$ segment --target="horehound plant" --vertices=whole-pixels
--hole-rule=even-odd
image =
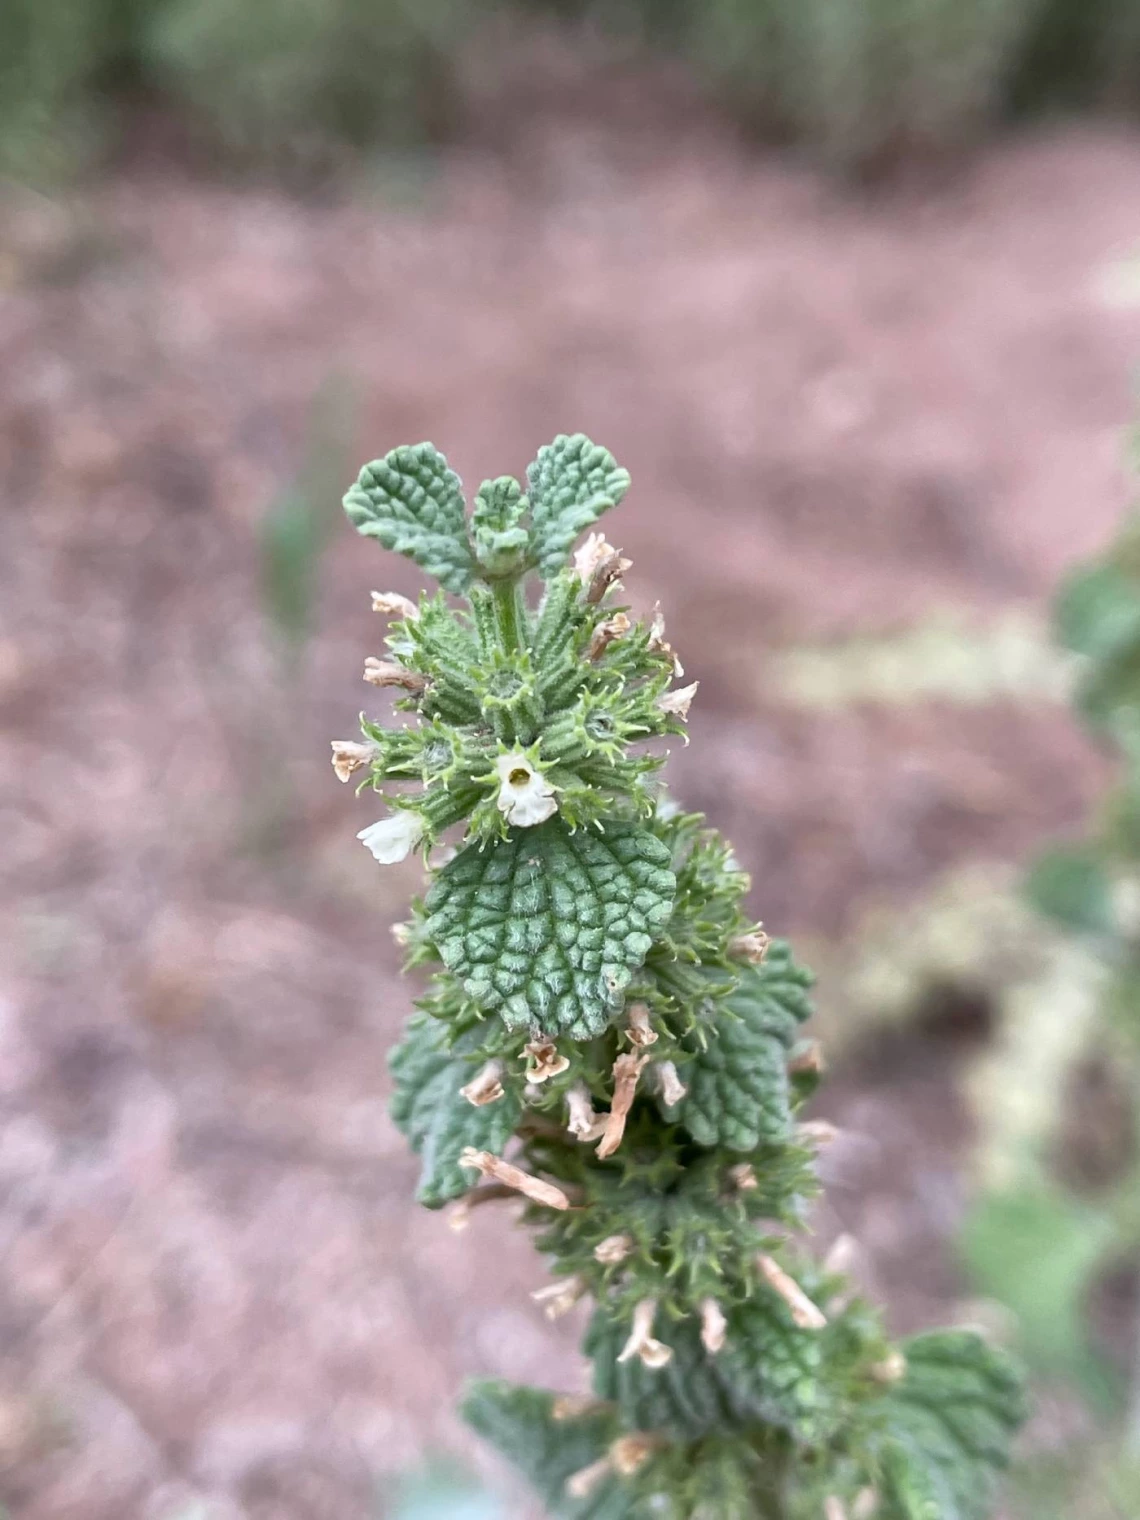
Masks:
[[[540,449],[524,488],[509,476],[482,484],[468,518],[459,480],[433,445],[405,446],[366,466],[344,502],[358,531],[411,558],[443,588],[418,600],[374,592],[373,607],[391,621],[386,654],[366,660],[365,681],[396,692],[397,728],[362,718],[363,740],[333,743],[336,774],[383,793],[391,811],[358,836],[382,865],[455,834],[459,849],[438,851],[426,895],[396,933],[411,966],[432,968],[430,984],[392,1057],[395,1120],[423,1161],[417,1198],[431,1208],[453,1203],[459,1221],[483,1205],[518,1199],[555,1276],[535,1297],[551,1318],[592,1300],[585,1350],[593,1365],[594,1397],[568,1397],[491,1380],[475,1384],[464,1403],[467,1420],[523,1470],[553,1514],[581,1519],[973,1520],[989,1513],[993,1481],[1022,1412],[1019,1381],[1002,1356],[968,1330],[924,1334],[893,1347],[832,1259],[817,1265],[802,1243],[824,1126],[799,1119],[821,1069],[817,1046],[801,1038],[811,976],[742,909],[749,882],[722,837],[666,801],[656,782],[668,738],[683,736],[696,682],[686,686],[660,617],[636,622],[618,600],[629,562],[597,533],[574,542],[624,496],[630,480],[607,451],[576,434]]]

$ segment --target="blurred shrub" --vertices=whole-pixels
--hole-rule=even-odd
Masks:
[[[1069,577],[1055,603],[1057,640],[1077,659],[1075,702],[1080,719],[1116,762],[1116,780],[1081,842],[1053,848],[1039,859],[1025,882],[1028,901],[1052,926],[1057,949],[1036,987],[1023,988],[1018,1003],[1006,1008],[995,1047],[976,1075],[974,1095],[985,1193],[975,1205],[964,1236],[966,1258],[979,1285],[1015,1308],[1025,1354],[1041,1371],[1076,1383],[1110,1415],[1117,1415],[1133,1452],[1140,1453],[1140,1323],[1134,1305],[1097,1347],[1090,1330],[1090,1307],[1113,1272],[1123,1273],[1135,1296],[1140,1260],[1140,516],[1133,514],[1106,553]],[[1066,992],[1058,975],[1067,945],[1078,971]],[[1134,1347],[1121,1368],[1117,1353],[1129,1319]],[[1069,1123],[1083,1084],[1088,1095]]]
[[[323,165],[347,146],[381,143],[400,146],[441,135],[451,117],[453,62],[474,12],[458,0],[241,0],[4,0],[0,7],[0,173],[31,179],[54,178],[74,169],[104,145],[119,121],[124,103],[152,98],[178,106],[204,143],[236,156],[302,169]]]
[[[839,168],[872,169],[910,154],[953,149],[972,140],[1015,111],[1037,111],[1058,104],[1077,106],[1140,101],[1140,3],[1136,0],[529,0],[530,4],[623,32],[688,58],[732,114],[759,134],[801,144]]]
[[[241,0],[4,0],[0,7],[0,171],[35,178],[57,175],[104,146],[125,101],[140,98],[175,104],[202,142],[236,157],[314,173],[336,164],[347,150],[375,144],[402,146],[439,137],[455,126],[459,96],[457,60],[471,32],[504,8],[502,0]],[[1140,101],[1140,0],[513,0],[516,17],[525,11],[594,25],[624,38],[627,47],[664,50],[685,58],[729,112],[765,137],[799,143],[841,168],[872,168],[913,152],[944,150],[974,139],[1010,111]]]
[[[286,150],[294,159],[317,161],[340,144],[360,146],[378,141],[403,146],[443,134],[451,115],[450,56],[461,39],[469,8],[454,0],[284,0],[166,0],[153,6],[143,40],[148,76],[175,100],[186,104],[211,135],[232,151],[264,160]]]
[[[838,165],[868,165],[911,152],[954,147],[978,135],[1002,109],[1008,80],[1040,14],[1043,0],[705,0],[691,8],[686,25],[692,55],[748,123],[807,144]]]

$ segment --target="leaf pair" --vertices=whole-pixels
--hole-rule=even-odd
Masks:
[[[622,499],[629,485],[629,474],[617,465],[610,452],[579,434],[561,435],[540,450],[528,470],[529,496],[509,476],[483,483],[476,498],[470,537],[461,481],[441,453],[430,443],[399,447],[366,466],[343,501],[347,515],[362,535],[376,538],[384,547],[411,558],[448,590],[462,595],[480,575],[498,576],[535,566],[544,580],[551,580],[567,561],[572,544],[581,532]]]

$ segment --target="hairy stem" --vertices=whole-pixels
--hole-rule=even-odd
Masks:
[[[523,647],[523,635],[525,627],[525,614],[522,601],[521,582],[514,577],[491,581],[491,587],[497,624],[505,647],[513,651]]]

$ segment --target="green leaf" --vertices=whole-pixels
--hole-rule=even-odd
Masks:
[[[517,481],[510,476],[482,483],[475,498],[472,516],[472,534],[476,556],[482,569],[492,576],[510,575],[525,569],[530,536],[522,521],[528,507],[528,501]]]
[[[474,566],[466,528],[465,506],[459,478],[448,466],[445,457],[429,442],[398,447],[379,460],[364,465],[357,482],[343,499],[346,513],[361,534],[376,538],[385,547],[410,558],[451,592],[462,593],[472,581]]]
[[[1057,638],[1068,648],[1097,662],[1115,658],[1140,641],[1140,582],[1112,562],[1098,562],[1081,568],[1067,579],[1056,599],[1054,615]]]
[[[969,1331],[941,1331],[917,1336],[902,1346],[909,1370],[883,1402],[884,1430],[879,1455],[882,1478],[883,1520],[984,1520],[990,1513],[996,1476],[1007,1464],[1011,1438],[1024,1418],[1024,1396],[1020,1380],[1007,1359]]]
[[[466,846],[439,874],[426,899],[427,932],[450,971],[462,980],[466,993],[484,1012],[498,1012],[509,1027],[530,1026],[536,1033],[588,1038],[600,1033],[621,1006],[623,991],[670,914],[675,886],[667,848],[648,830],[629,824],[608,824],[604,833],[582,829],[573,834],[558,816],[537,827],[513,830],[509,839]]]
[[[1114,932],[1114,916],[1111,886],[1096,852],[1089,846],[1049,849],[1036,860],[1026,877],[1025,890],[1030,901],[1038,911],[1071,929],[1084,933],[1107,934]]]
[[[424,1205],[438,1207],[469,1190],[476,1178],[457,1164],[460,1153],[469,1146],[501,1155],[522,1113],[519,1095],[508,1088],[500,1100],[477,1108],[461,1095],[460,1088],[475,1075],[476,1065],[454,1057],[444,1046],[445,1026],[421,1013],[411,1018],[402,1041],[390,1054],[389,1063],[396,1085],[391,1104],[393,1120],[423,1161],[416,1197]]]
[[[1045,1183],[982,1196],[974,1205],[962,1229],[961,1248],[977,1289],[1009,1306],[1018,1320],[1020,1349],[1029,1363],[1043,1373],[1080,1380],[1089,1396],[1107,1402],[1111,1387],[1110,1372],[1092,1350],[1086,1327],[1086,1298],[1096,1271],[1113,1239],[1113,1222],[1107,1214],[1063,1195]]]
[[[745,970],[736,991],[721,1003],[714,1025],[698,1026],[690,1040],[704,1037],[706,1043],[682,1073],[689,1093],[669,1115],[683,1124],[698,1145],[721,1146],[743,1152],[788,1140],[791,1125],[790,1084],[786,1064],[799,1022],[811,1011],[805,990],[811,975],[794,964],[786,942],[773,942],[762,965]]]
[[[533,549],[542,579],[550,581],[567,561],[572,544],[579,534],[623,498],[630,484],[629,472],[618,466],[609,451],[594,444],[582,434],[557,436],[552,443],[541,448],[527,471],[531,504]]]
[[[625,1520],[630,1511],[622,1484],[611,1477],[603,1478],[584,1500],[573,1500],[564,1493],[568,1478],[602,1458],[619,1431],[611,1411],[596,1410],[563,1421],[553,1418],[554,1395],[545,1391],[491,1380],[480,1380],[469,1387],[460,1410],[473,1429],[520,1469],[552,1512],[569,1520]]]
[[[601,1307],[594,1314],[582,1349],[594,1360],[594,1388],[599,1397],[617,1403],[624,1422],[641,1429],[660,1430],[685,1440],[697,1439],[724,1427],[746,1428],[761,1422],[775,1426],[806,1442],[824,1438],[836,1422],[825,1371],[829,1346],[828,1331],[804,1330],[794,1324],[786,1305],[773,1293],[762,1289],[749,1301],[729,1311],[726,1345],[717,1355],[708,1353],[700,1340],[700,1321],[694,1317],[674,1323],[662,1319],[654,1333],[673,1348],[673,1358],[661,1369],[648,1369],[635,1357],[621,1364],[616,1360],[630,1328]]]

